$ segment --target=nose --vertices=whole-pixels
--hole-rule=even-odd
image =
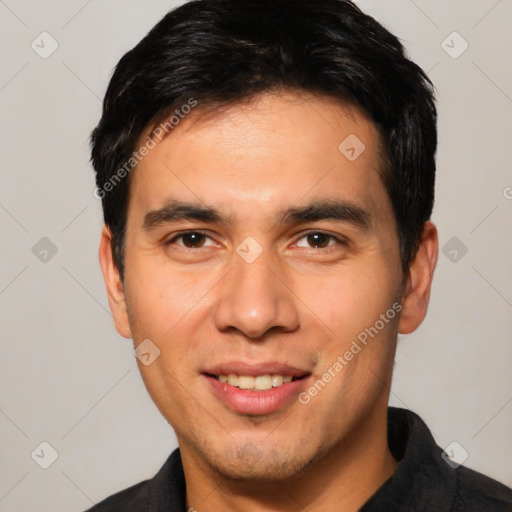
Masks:
[[[283,332],[292,332],[299,326],[299,313],[296,306],[297,299],[291,289],[287,286],[285,276],[278,270],[279,266],[274,260],[272,266],[264,251],[255,261],[248,263],[236,254],[232,255],[234,267],[219,284],[220,288],[214,318],[217,328],[224,333],[234,329],[255,340],[263,340],[265,334],[272,329]]]

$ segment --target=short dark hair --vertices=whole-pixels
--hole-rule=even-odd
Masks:
[[[130,51],[119,61],[105,95],[101,120],[91,135],[92,161],[96,174],[96,183],[102,202],[105,223],[112,230],[114,261],[122,276],[124,272],[124,244],[131,166],[126,167],[142,134],[193,99],[202,110],[227,106],[264,92],[282,89],[327,95],[362,109],[379,129],[382,143],[382,161],[381,178],[391,201],[397,225],[401,259],[405,275],[416,253],[424,224],[430,217],[433,208],[437,135],[437,115],[432,84],[424,72],[408,58],[399,40],[371,17],[365,14],[348,0],[193,0],[171,11]]]

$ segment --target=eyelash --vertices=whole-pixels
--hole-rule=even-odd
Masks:
[[[347,240],[323,231],[314,230],[310,230],[305,233],[298,239],[296,243],[306,237],[313,234],[319,234],[328,237],[332,240],[334,240],[339,244],[346,247],[348,244]],[[189,234],[199,234],[211,239],[211,237],[205,232],[201,230],[189,230],[181,232],[173,237],[165,243],[166,246],[173,244],[176,240],[180,239]],[[318,248],[310,247],[309,249],[314,251],[318,251],[327,252],[334,247],[329,245],[324,248]],[[190,251],[195,251],[203,247],[194,248],[190,248],[183,246],[179,246],[181,250]]]

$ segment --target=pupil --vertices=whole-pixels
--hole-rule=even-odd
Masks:
[[[324,247],[328,244],[329,238],[327,235],[320,233],[314,233],[316,234],[312,234],[308,235],[308,243],[309,243],[315,247]]]
[[[188,247],[193,247],[201,245],[201,238],[204,236],[200,233],[190,233],[183,235],[183,241],[185,246]]]

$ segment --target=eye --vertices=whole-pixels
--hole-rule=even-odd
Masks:
[[[299,247],[323,249],[334,246],[338,244],[345,246],[348,245],[346,241],[340,238],[334,236],[327,233],[316,231],[311,231],[302,236],[295,244]],[[305,244],[300,242],[305,239]]]
[[[183,247],[188,249],[192,249],[204,247],[209,247],[215,244],[206,245],[206,240],[212,240],[209,236],[204,233],[200,231],[187,231],[179,234],[175,236],[166,242],[166,245],[170,245],[174,244],[180,247]],[[180,244],[176,242],[181,241]]]
[[[346,246],[347,242],[343,239],[330,234],[319,231],[310,231],[302,236],[295,244],[298,247],[314,249],[326,249],[338,245]],[[174,245],[188,249],[196,249],[215,246],[215,242],[205,233],[201,231],[185,231],[176,235],[167,241],[164,245]]]

